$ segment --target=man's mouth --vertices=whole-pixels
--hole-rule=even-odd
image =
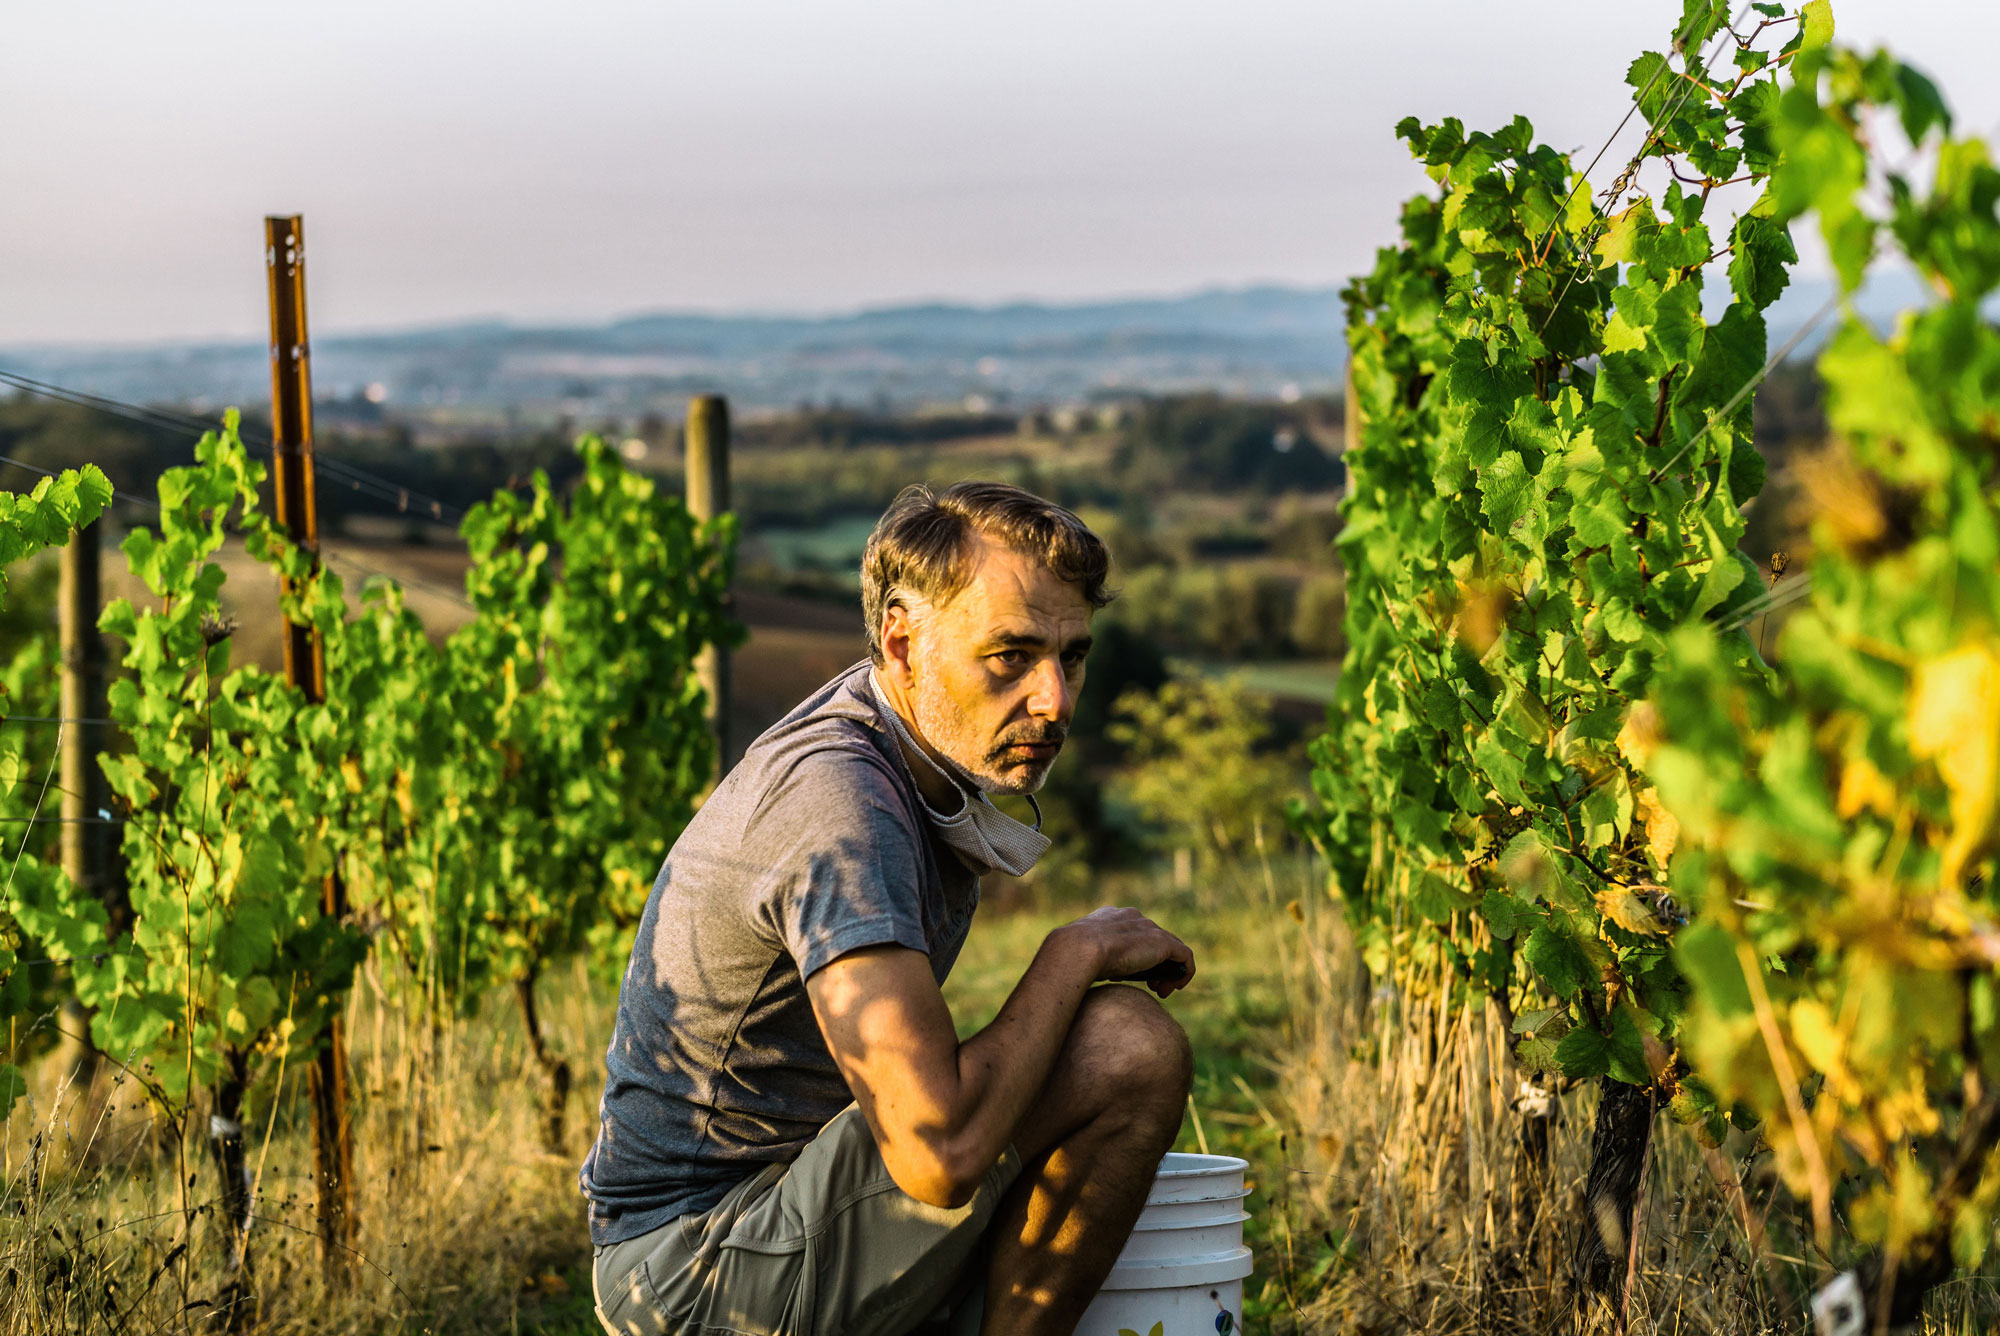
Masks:
[[[1045,740],[1012,743],[1007,745],[1006,751],[1022,758],[1033,760],[1051,760],[1060,752],[1062,744],[1060,740]]]

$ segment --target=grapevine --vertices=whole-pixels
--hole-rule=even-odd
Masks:
[[[1355,407],[1361,423],[1339,548],[1349,574],[1348,654],[1329,732],[1314,745],[1320,838],[1374,971],[1501,1014],[1529,1078],[1606,1081],[1598,1149],[1648,1132],[1655,1103],[1693,1121],[1714,1117],[1714,1102],[1677,1053],[1689,985],[1670,946],[1683,912],[1666,890],[1676,824],[1630,746],[1631,725],[1676,632],[1706,636],[1719,672],[1754,678],[1762,669],[1739,617],[1762,583],[1736,545],[1763,477],[1745,392],[1766,361],[1764,311],[1784,288],[1795,254],[1773,191],[1773,120],[1783,69],[1822,35],[1813,6],[1803,20],[1762,5],[1760,22],[1738,33],[1718,5],[1690,4],[1670,52],[1644,54],[1627,72],[1649,131],[1633,160],[1600,195],[1520,119],[1492,134],[1407,120],[1397,128],[1439,189],[1404,206],[1401,242],[1347,290]],[[1595,1206],[1579,1241],[1578,1276],[1587,1290],[1606,1291],[1625,1270],[1595,1226]],[[1758,191],[1716,234],[1722,184]],[[1647,165],[1669,179],[1659,198],[1625,194]]]
[[[123,643],[126,674],[110,691],[110,712],[129,745],[99,759],[115,793],[130,911],[119,924],[56,870],[24,855],[6,894],[0,1000],[17,1005],[28,975],[15,966],[22,932],[64,967],[99,1049],[138,1081],[175,1128],[205,1100],[235,1283],[247,1285],[251,1192],[241,1127],[248,1102],[313,1056],[372,950],[439,1025],[500,979],[518,986],[535,1050],[558,1072],[534,1024],[532,982],[550,961],[593,944],[607,957],[636,920],[650,876],[713,771],[713,742],[692,664],[703,647],[738,634],[726,611],[733,519],[701,525],[593,438],[582,442],[583,475],[572,497],[558,497],[539,473],[527,498],[504,492],[468,516],[470,623],[436,644],[391,583],[370,584],[352,609],[340,578],[287,539],[259,503],[264,467],[247,457],[234,415],[197,445],[195,464],[161,477],[158,528],[133,530],[123,551],[151,598],[107,606],[100,627]],[[235,627],[222,606],[224,544],[238,541],[277,577],[285,617],[315,629],[327,663],[328,700],[315,703],[277,674],[232,663]],[[95,515],[110,490],[94,469],[0,501],[0,559],[18,560]],[[329,874],[346,880],[352,914],[329,917],[320,892]],[[551,1092],[550,1135],[559,1140],[565,1079]],[[36,640],[13,668],[50,663],[47,644]],[[11,1104],[22,1084],[13,1067],[0,1069],[0,1090]],[[18,747],[6,757],[10,779],[22,769]]]
[[[1775,142],[1788,161],[1777,182],[1778,221],[1812,212],[1849,294],[1882,250],[1901,254],[1937,297],[1883,337],[1850,311],[1820,357],[1832,442],[1802,469],[1816,512],[1806,573],[1787,576],[1806,597],[1777,640],[1778,672],[1746,677],[1719,670],[1714,639],[1681,631],[1655,684],[1649,767],[1683,831],[1672,883],[1700,918],[1676,946],[1698,996],[1684,1033],[1691,1058],[1717,1094],[1760,1121],[1793,1188],[1810,1202],[1820,1249],[1832,1250],[1837,1217],[1874,1253],[1851,1289],[1872,1318],[1909,1322],[1928,1287],[1985,1254],[2000,1186],[1989,1156],[2000,1135],[2000,1033],[1993,1010],[2000,927],[1992,891],[2000,834],[2000,338],[1980,305],[2000,282],[2000,178],[1983,143],[1954,136],[1941,98],[1926,78],[1886,56],[1827,49],[1803,62],[1775,117]],[[1885,168],[1881,140],[1900,135],[1907,147]],[[1904,160],[1932,163],[1928,182],[1912,177]]]
[[[1527,1073],[1606,1082],[1594,1152],[1605,1151],[1607,1120],[1667,1107],[1712,1146],[1729,1116],[1760,1128],[1811,1211],[1821,1256],[1835,1256],[1837,1218],[1874,1252],[1822,1304],[1856,1301],[1884,1320],[1908,1321],[1929,1285],[1984,1253],[2000,1183],[1985,1167],[2000,1134],[1993,991],[2000,939],[1989,894],[2000,837],[2000,337],[1980,306],[2000,280],[2000,177],[1979,141],[1954,138],[1937,89],[1906,65],[1833,47],[1830,8],[1761,6],[1749,33],[1695,2],[1669,55],[1642,56],[1627,73],[1650,134],[1611,189],[1598,198],[1520,122],[1492,135],[1406,121],[1399,129],[1442,190],[1405,206],[1402,241],[1348,292],[1360,445],[1348,455],[1349,654],[1328,734],[1315,745],[1318,837],[1372,969],[1502,1013]],[[1750,438],[1749,404],[1767,363],[1763,312],[1787,285],[1793,223],[1814,214],[1844,293],[1852,295],[1880,247],[1900,249],[1939,296],[1884,339],[1850,312],[1819,358],[1834,442],[1802,471],[1818,507],[1811,552],[1764,577],[1737,546],[1764,471]],[[1804,599],[1767,662],[1742,629],[1753,615]],[[1708,219],[1723,184],[1757,189],[1717,246]],[[1576,1273],[1585,1290],[1607,1288],[1610,1267],[1587,1222]],[[1624,197],[1650,161],[1671,177],[1660,198]],[[1729,302],[1703,302],[1705,283],[1726,275]],[[1775,52],[1758,39],[1797,24]]]
[[[4,1120],[27,1087],[14,1061],[17,1038],[14,1022],[28,1001],[29,975],[20,960],[45,954],[47,939],[30,934],[14,909],[18,902],[46,897],[61,878],[61,871],[29,849],[53,768],[53,749],[36,745],[37,738],[17,728],[0,729],[0,816],[9,819],[0,825],[0,879],[0,1021],[8,1024],[8,1046],[0,1060],[0,1120]],[[45,479],[27,494],[0,492],[0,604],[5,602],[8,568],[48,548],[66,545],[73,533],[96,518],[111,501],[112,488],[102,471],[88,466]],[[23,697],[46,679],[42,674],[53,660],[53,649],[45,635],[20,646],[0,674],[0,716],[19,712]],[[46,702],[28,701],[39,710]]]

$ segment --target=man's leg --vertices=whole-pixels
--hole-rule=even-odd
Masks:
[[[982,1336],[1069,1336],[1119,1254],[1141,1210],[1161,1159],[1178,1134],[1191,1081],[1192,1054],[1182,1029],[1152,996],[1134,987],[1112,986],[1092,990],[1079,1011],[1048,1084],[1014,1139],[1025,1169],[1003,1202],[989,1233],[991,1253]]]
[[[754,1173],[711,1209],[602,1251],[593,1265],[600,1321],[613,1336],[659,1336],[681,1332],[725,1332],[750,1336],[904,1336],[961,1298],[1007,1190],[1019,1175],[1019,1159],[1011,1150],[989,1169],[973,1198],[957,1208],[935,1207],[910,1198],[895,1186],[859,1108],[850,1106],[825,1126],[796,1160]]]

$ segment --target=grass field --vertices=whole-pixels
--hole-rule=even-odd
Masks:
[[[1308,863],[1289,857],[1230,868],[1185,893],[1142,882],[1119,892],[1191,941],[1202,967],[1194,985],[1168,1002],[1193,1039],[1198,1071],[1179,1146],[1248,1158],[1256,1272],[1246,1286],[1245,1330],[1287,1336],[1327,1333],[1535,1333],[1590,1330],[1731,1335],[1808,1331],[1796,1301],[1826,1271],[1805,1245],[1804,1215],[1753,1136],[1711,1155],[1664,1117],[1658,1124],[1632,1258],[1635,1292],[1626,1320],[1573,1325],[1567,1271],[1590,1140],[1594,1098],[1584,1085],[1561,1095],[1544,1171],[1525,1176],[1509,1039],[1490,1009],[1433,1006],[1418,974],[1378,981],[1366,1006],[1337,912]],[[264,1332],[303,1336],[595,1334],[577,1166],[590,1139],[615,991],[578,964],[547,979],[543,1026],[577,1073],[560,1153],[543,1150],[539,1133],[540,1080],[509,998],[495,995],[477,1015],[435,1031],[412,1016],[372,965],[349,1006],[359,1182],[353,1283],[340,1293],[324,1288],[313,1230],[309,1128],[299,1072],[254,1091],[247,1120],[258,1193],[249,1283]],[[129,1082],[104,1081],[91,1101],[58,1090],[59,1053],[38,1071],[32,1105],[8,1122],[0,1175],[0,1336],[213,1330],[209,1316],[239,1280],[217,1266],[205,1109],[177,1128],[140,1112]],[[1078,910],[981,915],[946,992],[964,1032],[995,1013],[1046,932]],[[1990,1264],[1937,1291],[1924,1332],[1993,1331],[2000,1303]]]
[[[590,1137],[616,991],[578,966],[547,981],[543,1025],[577,1072],[561,1154],[541,1149],[535,1113],[541,1085],[509,999],[497,996],[473,1018],[437,1031],[414,1021],[377,969],[367,968],[349,1007],[358,1166],[355,1284],[333,1297],[320,1284],[309,1175],[310,1137],[300,1072],[283,1073],[254,1094],[246,1121],[259,1191],[250,1265],[263,1331],[289,1333],[593,1333],[587,1249],[576,1169]],[[0,1202],[0,1334],[193,1328],[234,1282],[214,1264],[215,1175],[198,1114],[177,1128],[147,1114],[133,1084],[108,1077],[88,1100],[60,1087],[66,1056],[53,1052],[42,1062],[32,1103],[8,1123]],[[1202,969],[1196,984],[1171,1002],[1198,1051],[1198,1081],[1181,1145],[1252,1157],[1257,1204],[1280,1190],[1275,1082],[1292,1024],[1285,975],[1272,964],[1293,921],[1261,904],[1202,909],[1191,901],[1154,906],[1196,946]],[[1021,913],[979,919],[947,992],[963,1030],[975,1029],[993,1015],[1046,932],[1071,914]],[[1255,1206],[1260,1295],[1274,1254],[1269,1210]]]

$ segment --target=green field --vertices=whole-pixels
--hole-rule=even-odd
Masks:
[[[1306,660],[1278,660],[1237,663],[1204,663],[1175,661],[1175,666],[1211,679],[1234,679],[1250,692],[1265,697],[1323,703],[1333,699],[1339,681],[1340,667],[1338,663]]]

